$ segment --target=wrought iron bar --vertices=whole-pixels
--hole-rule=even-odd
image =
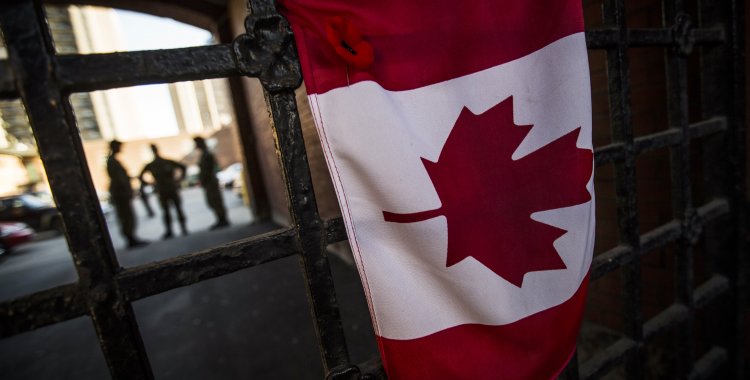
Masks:
[[[61,55],[57,56],[57,73],[60,85],[67,92],[84,92],[138,85],[208,79],[240,75],[231,44],[218,45],[172,49],[100,54],[91,54]]]
[[[662,333],[667,330],[675,329],[689,319],[692,310],[681,304],[672,304],[671,306],[664,310],[654,317],[647,321],[644,325],[644,339],[649,340]]]
[[[622,266],[629,260],[632,255],[631,248],[621,244],[593,258],[591,266],[590,280],[593,281],[601,277],[610,272],[620,268]]]
[[[730,286],[728,291],[707,314],[708,323],[713,327],[705,342],[721,349],[726,355],[725,366],[696,365],[692,375],[712,370],[711,376],[718,378],[734,378],[739,379],[747,377],[742,351],[744,334],[741,313],[745,300],[746,280],[745,214],[742,210],[745,204],[745,112],[744,105],[745,99],[744,28],[744,0],[707,0],[699,2],[699,27],[723,25],[726,33],[726,43],[714,46],[706,46],[701,49],[701,109],[703,118],[725,117],[728,125],[726,132],[707,138],[702,145],[703,151],[704,192],[709,197],[725,199],[731,212],[727,217],[709,225],[705,232],[704,248],[709,255],[709,268],[728,279]]]
[[[258,76],[263,86],[278,144],[282,170],[286,186],[290,214],[301,251],[300,262],[305,276],[312,316],[314,320],[324,368],[328,378],[349,378],[360,371],[350,363],[345,340],[330,267],[326,253],[326,242],[325,227],[318,213],[294,91],[301,84],[301,73],[290,27],[284,18],[276,12],[271,1],[251,1],[251,13],[245,22],[247,34],[235,40],[235,50],[244,72]]]
[[[697,240],[703,227],[693,207],[690,177],[690,144],[687,73],[686,57],[692,52],[692,44],[690,32],[693,27],[690,18],[685,12],[685,3],[681,0],[662,0],[663,27],[673,29],[674,39],[679,43],[665,51],[665,67],[667,83],[668,117],[671,130],[680,131],[675,144],[670,146],[670,162],[672,213],[674,218],[680,221],[681,237],[677,242],[675,257],[675,302],[686,307],[689,311],[676,330],[676,336],[673,340],[671,350],[676,353],[674,367],[676,369],[675,378],[686,378],[693,368],[692,359],[695,345],[693,333],[694,318],[693,291],[694,274],[693,269],[693,245]]]
[[[597,354],[592,358],[581,365],[580,375],[579,378],[584,380],[600,378],[617,365],[622,363],[627,358],[632,356],[634,351],[638,348],[638,343],[626,337],[623,337]]]
[[[78,284],[67,284],[35,293],[24,297],[0,303],[0,338],[12,336],[46,326],[82,316],[87,313],[85,300],[79,289]]]
[[[125,299],[131,301],[143,298],[177,288],[182,287],[252,267],[300,253],[296,240],[296,235],[294,229],[289,229],[279,232],[270,233],[240,240],[204,251],[176,257],[121,271],[116,277],[117,282]]]
[[[656,150],[673,146],[681,143],[683,134],[681,129],[671,128],[664,131],[634,138],[634,144],[633,148],[636,155]],[[697,139],[717,133],[721,132],[727,129],[727,124],[725,119],[720,117],[710,119],[690,124],[688,128],[688,133],[689,139]],[[595,149],[595,162],[596,166],[601,166],[624,158],[626,145],[622,143],[616,142]]]
[[[673,220],[641,235],[640,240],[641,254],[645,254],[664,247],[670,243],[675,242],[683,236],[683,231],[681,223],[677,220]],[[591,272],[590,276],[592,281],[614,270],[618,269],[626,264],[632,254],[632,249],[626,245],[621,244],[593,258]],[[703,205],[696,210],[698,218],[704,225],[712,222],[723,216],[729,215],[730,211],[728,204],[725,199],[715,199]]]
[[[326,240],[327,244],[329,244],[342,241],[347,239],[347,235],[343,221],[343,219],[339,217],[325,221],[325,230]]]
[[[614,142],[623,144],[625,153],[622,161],[615,162],[618,227],[621,242],[631,248],[630,257],[621,269],[625,334],[629,340],[635,342],[632,351],[628,350],[625,365],[627,378],[631,380],[642,379],[644,375],[644,358],[645,354],[641,345],[642,337],[642,322],[641,299],[642,295],[640,258],[641,252],[638,231],[638,214],[636,192],[635,159],[632,118],[630,103],[630,75],[627,51],[629,33],[626,24],[625,4],[623,0],[606,0],[603,5],[604,23],[608,26],[617,30],[617,45],[607,50],[607,61],[612,135]]]
[[[41,3],[29,1],[3,2],[0,9],[0,23],[9,53],[9,61],[17,76],[17,84],[36,138],[39,152],[46,171],[51,189],[64,223],[68,245],[78,273],[80,290],[86,301],[87,312],[91,317],[113,379],[149,379],[153,377],[131,305],[123,300],[114,280],[114,276],[119,267],[98,203],[89,201],[97,199],[89,173],[69,100],[63,96],[61,86],[57,80],[54,52]]]
[[[732,288],[729,279],[721,275],[713,275],[711,278],[699,286],[694,292],[694,308],[702,308],[708,306],[708,304]]]
[[[627,30],[627,34],[626,47],[639,47],[660,46],[667,47],[677,45],[680,43],[672,29],[667,28],[661,29],[659,28],[647,29],[632,28]],[[600,29],[590,29],[586,31],[587,48],[592,49],[605,49],[617,47],[624,42],[620,40],[618,28],[614,27]],[[725,41],[725,34],[723,29],[719,28],[704,28],[702,29],[691,29],[689,37],[695,44],[702,45],[709,45],[721,43]]]
[[[722,365],[726,364],[730,356],[725,348],[714,346],[696,362],[693,369],[688,378],[690,380],[701,380],[714,378],[714,374],[718,372]]]

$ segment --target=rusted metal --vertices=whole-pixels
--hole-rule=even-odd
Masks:
[[[298,237],[298,243],[301,250],[300,263],[306,280],[308,295],[324,367],[326,373],[340,372],[342,376],[350,376],[351,371],[347,370],[350,365],[331,270],[326,253],[327,244],[323,221],[319,217],[294,91],[301,83],[302,78],[292,33],[287,21],[276,12],[272,1],[250,1],[250,15],[245,19],[246,34],[236,38],[234,45],[239,65],[244,73],[258,77],[263,85],[268,106],[270,110],[288,197],[289,212]]]
[[[617,31],[618,44],[607,49],[607,58],[610,112],[610,123],[613,141],[624,146],[624,155],[622,160],[615,162],[618,229],[620,242],[630,248],[630,256],[620,269],[623,292],[624,324],[624,333],[629,341],[638,342],[643,339],[643,319],[640,307],[642,297],[640,256],[642,252],[640,246],[636,187],[634,137],[630,99],[630,80],[629,61],[627,52],[629,35],[626,23],[625,5],[623,0],[605,0],[603,5],[604,23]],[[627,379],[643,379],[645,353],[642,346],[636,343],[621,358],[625,364]]]
[[[296,235],[294,230],[288,229],[278,232],[274,232],[240,240],[204,251],[184,255],[123,270],[117,275],[116,279],[125,300],[132,301],[234,272],[280,259],[300,253],[295,239]]]
[[[693,47],[688,43],[705,45],[718,44],[724,42],[725,36],[723,29],[717,28],[687,28],[685,24],[682,28],[663,29],[651,28],[653,29],[637,28],[632,28],[627,30],[627,39],[623,41],[616,27],[612,27],[601,29],[591,29],[586,31],[586,35],[587,45],[589,49],[604,49],[616,47],[623,44],[628,47],[646,47],[650,46],[663,47],[677,47],[683,49],[687,48],[688,46]],[[685,19],[680,22],[682,23],[689,20]]]
[[[635,154],[640,154],[673,146],[681,142],[683,137],[683,130],[676,128],[670,128],[664,131],[634,138],[633,147]],[[727,129],[726,119],[721,118],[715,118],[690,124],[687,130],[687,135],[689,139],[697,139],[717,133],[721,132]],[[625,154],[626,145],[620,142],[616,142],[595,149],[595,162],[596,166],[600,166],[623,159]]]
[[[77,284],[68,284],[49,289],[18,299],[4,302],[0,306],[0,337],[7,337],[29,331],[52,324],[86,315],[85,302]]]
[[[56,57],[57,73],[61,87],[68,92],[85,92],[137,85],[208,79],[239,75],[231,44],[148,51],[79,55],[60,55]]]
[[[41,5],[30,1],[4,2],[0,9],[0,22],[8,51],[10,64],[16,75],[17,87],[26,109],[35,135],[40,156],[44,164],[51,189],[64,223],[68,245],[79,276],[80,299],[91,318],[101,347],[114,379],[149,379],[153,377],[131,305],[123,300],[113,278],[119,268],[89,173],[69,99],[64,98],[61,86],[57,79],[54,52]],[[13,313],[22,311],[9,309]]]

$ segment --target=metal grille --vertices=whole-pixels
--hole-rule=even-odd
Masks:
[[[113,379],[147,379],[154,378],[130,303],[136,300],[288,256],[298,255],[304,274],[324,368],[328,378],[384,378],[378,359],[357,365],[350,363],[325,246],[347,239],[341,219],[322,220],[318,213],[293,92],[302,80],[290,29],[269,1],[251,0],[245,33],[231,44],[170,50],[88,55],[57,55],[54,51],[40,3],[29,1],[4,1],[0,7],[0,23],[10,58],[0,62],[0,98],[23,99],[53,193],[64,220],[67,240],[80,281],[0,303],[0,337],[7,337],[84,315],[90,316]],[[744,81],[742,0],[701,0],[698,21],[688,18],[683,0],[663,1],[663,28],[627,29],[624,0],[604,0],[604,27],[585,32],[589,48],[606,50],[612,142],[595,150],[596,165],[615,164],[619,245],[594,258],[590,278],[592,282],[617,269],[622,270],[625,336],[584,363],[573,360],[562,376],[571,379],[599,378],[623,363],[627,379],[644,378],[646,347],[659,334],[675,332],[672,349],[679,364],[673,378],[743,378],[741,317],[744,278],[742,274],[744,178]],[[172,82],[244,75],[261,78],[272,116],[289,200],[292,227],[207,250],[124,270],[118,263],[92,186],[69,98],[71,93],[145,84]],[[664,47],[668,82],[668,129],[659,133],[634,138],[630,98],[629,47]],[[635,164],[638,155],[658,149],[670,149],[673,221],[639,235]],[[672,305],[653,318],[644,321],[640,308],[643,288],[640,269],[641,257],[669,244],[676,244],[676,296]],[[708,203],[695,205],[691,193],[689,147],[699,136],[704,146]],[[687,59],[692,54],[700,54],[702,122],[688,123]],[[696,311],[709,308],[723,322],[712,327],[712,340],[706,355],[695,357],[693,327]],[[693,288],[693,247],[700,236],[705,236],[714,272],[707,282]]]

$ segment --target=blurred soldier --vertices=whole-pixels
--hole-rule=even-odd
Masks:
[[[155,214],[150,204],[149,199],[149,195],[147,191],[147,183],[140,181],[139,193],[140,197],[140,198],[149,218],[154,218]]]
[[[133,195],[130,179],[126,171],[119,161],[115,157],[120,151],[122,143],[116,140],[110,142],[111,152],[107,159],[107,171],[110,178],[110,200],[116,211],[117,217],[120,225],[121,233],[126,240],[129,248],[133,248],[147,244],[147,243],[135,237],[134,233],[135,225],[135,218],[131,202]]]
[[[216,164],[214,156],[208,149],[205,140],[201,137],[195,137],[194,140],[196,147],[201,153],[199,164],[200,173],[199,177],[202,188],[203,186],[206,201],[208,205],[214,212],[216,219],[215,224],[211,226],[211,230],[229,226],[227,218],[221,190],[215,174]]]
[[[150,172],[155,181],[154,185],[158,194],[160,205],[162,209],[165,232],[162,239],[167,239],[173,237],[170,209],[170,205],[174,206],[183,235],[187,235],[186,220],[181,205],[181,199],[179,193],[180,182],[185,178],[186,172],[186,168],[183,164],[170,160],[162,158],[158,153],[158,148],[153,143],[150,146],[154,156],[153,161],[147,164],[143,169],[139,177],[143,184],[145,172]],[[175,171],[180,171],[179,177],[177,180]]]

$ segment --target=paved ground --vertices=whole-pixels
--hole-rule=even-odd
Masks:
[[[157,379],[320,379],[322,372],[317,345],[298,261],[292,257],[144,299],[133,304],[145,345]],[[105,379],[109,376],[89,318],[84,317],[0,341],[0,379]],[[207,231],[214,218],[204,204],[200,189],[187,189],[183,194],[190,235],[163,241],[158,240],[163,232],[160,216],[148,220],[139,203],[136,211],[140,216],[138,234],[153,242],[146,247],[134,250],[125,250],[113,217],[108,219],[113,231],[111,235],[121,264],[126,267],[196,251],[274,229],[274,225],[252,223],[248,210],[231,192],[225,194],[233,226],[217,231]],[[0,299],[5,300],[76,280],[77,277],[63,237],[47,235],[0,259]],[[377,352],[363,293],[355,268],[334,256],[330,256],[351,355],[354,362],[366,361]]]

